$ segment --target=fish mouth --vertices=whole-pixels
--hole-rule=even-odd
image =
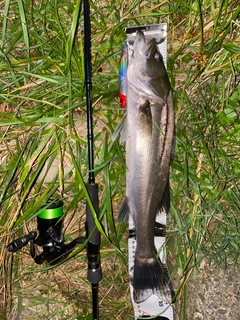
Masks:
[[[146,43],[145,37],[143,32],[140,30],[138,30],[136,34],[136,37],[134,41],[134,49],[133,47],[134,54],[140,51]]]
[[[133,43],[141,43],[145,44],[146,43],[145,36],[143,32],[144,31],[138,30],[136,34],[135,42]]]
[[[138,54],[137,53],[141,52],[145,57],[147,59],[151,58],[153,56],[157,49],[156,39],[154,38],[150,39],[147,43],[143,31],[139,30],[138,29],[136,36],[134,44],[134,56]]]

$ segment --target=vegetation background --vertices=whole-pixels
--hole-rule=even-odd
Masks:
[[[99,304],[101,319],[131,319],[133,314],[128,291],[127,252],[127,239],[126,226],[116,226],[117,209],[124,195],[125,177],[124,147],[111,140],[111,134],[125,111],[119,109],[118,92],[118,75],[121,50],[125,36],[125,26],[168,22],[168,72],[174,92],[177,138],[175,158],[171,170],[172,207],[168,220],[168,238],[167,249],[173,277],[179,279],[175,283],[179,303],[176,314],[179,319],[186,319],[187,296],[186,285],[191,279],[190,275],[197,272],[200,262],[207,257],[215,267],[224,268],[229,259],[237,265],[239,257],[239,247],[240,199],[239,195],[240,153],[240,89],[239,85],[240,51],[239,23],[240,5],[239,0],[138,1],[90,0],[92,37],[92,63],[96,180],[100,187],[100,222],[103,227],[101,252],[103,279],[100,284]],[[1,297],[0,319],[91,319],[91,289],[86,277],[87,267],[85,249],[80,245],[73,257],[64,264],[52,269],[45,265],[39,266],[33,263],[27,247],[14,255],[7,253],[5,244],[37,227],[34,218],[49,197],[63,198],[64,202],[64,224],[66,243],[79,235],[84,235],[85,199],[84,183],[88,180],[85,90],[84,86],[83,13],[80,1],[44,0],[39,1],[1,0],[0,5],[1,17],[0,26],[0,254],[0,293]]]

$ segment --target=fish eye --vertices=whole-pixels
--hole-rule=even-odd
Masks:
[[[153,56],[156,61],[161,61],[162,59],[162,55],[157,51],[156,51]]]

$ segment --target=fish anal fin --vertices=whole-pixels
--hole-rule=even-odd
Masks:
[[[165,187],[162,199],[160,203],[159,209],[157,215],[163,212],[165,212],[167,215],[170,209],[170,189],[169,180],[168,178],[167,183]]]

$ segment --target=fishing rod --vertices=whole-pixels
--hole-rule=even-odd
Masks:
[[[99,207],[98,186],[95,182],[94,167],[94,138],[93,131],[92,98],[92,85],[91,62],[91,35],[89,0],[84,0],[83,4],[84,10],[84,57],[85,79],[86,96],[87,116],[87,128],[88,150],[88,166],[89,172],[87,188],[89,195],[97,215],[99,214]],[[87,279],[92,284],[92,310],[93,320],[99,320],[98,294],[98,284],[102,277],[100,257],[100,234],[97,228],[90,208],[88,202],[86,204],[86,237],[91,236],[87,245],[88,269]]]
[[[98,284],[102,277],[100,257],[100,233],[96,226],[92,211],[87,201],[86,204],[86,237],[78,237],[66,245],[64,239],[64,235],[62,231],[63,204],[62,200],[50,199],[43,207],[37,218],[37,231],[32,231],[20,238],[14,240],[7,245],[7,251],[14,253],[21,249],[29,243],[31,256],[37,264],[42,264],[45,260],[51,265],[55,265],[65,259],[78,244],[84,243],[87,238],[89,238],[87,246],[88,267],[87,278],[92,286],[92,310],[93,320],[99,320],[98,293]],[[88,168],[89,174],[86,186],[91,202],[97,215],[99,214],[99,207],[98,186],[95,182],[94,167],[94,142],[93,127],[92,104],[92,91],[91,68],[91,39],[90,12],[88,0],[83,0],[84,18],[84,59],[85,79],[86,97],[87,119],[88,160]],[[42,247],[42,252],[36,256],[35,246]]]

